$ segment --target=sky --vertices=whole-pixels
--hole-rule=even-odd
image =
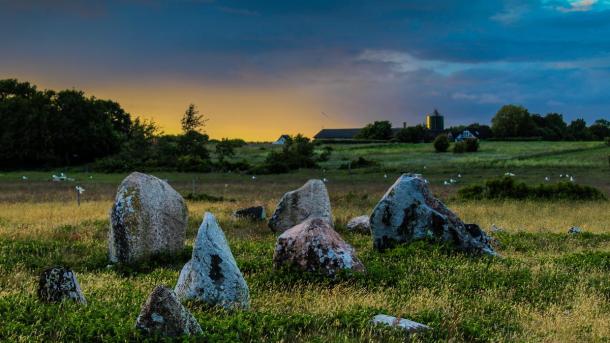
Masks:
[[[310,137],[323,128],[360,127],[373,120],[390,120],[396,127],[424,123],[426,114],[437,108],[445,117],[446,126],[478,122],[486,125],[503,104],[521,104],[534,113],[561,112],[567,121],[583,117],[589,124],[599,118],[610,119],[610,0],[509,0],[343,1],[321,0],[298,1],[146,0],[88,1],[63,0],[0,0],[0,78],[16,78],[48,89],[79,89],[94,97],[118,101],[131,115],[154,119],[167,134],[180,131],[180,117],[191,102],[209,119],[206,131],[213,138],[231,137],[252,140],[271,140],[282,134],[302,133]]]

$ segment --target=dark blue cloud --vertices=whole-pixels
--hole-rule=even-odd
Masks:
[[[608,116],[610,79],[610,12],[607,1],[508,0],[504,1],[473,0],[469,1],[439,0],[417,1],[279,1],[199,1],[195,0],[169,1],[156,0],[91,2],[63,0],[54,1],[0,1],[0,32],[4,33],[0,64],[39,72],[56,70],[75,77],[134,79],[155,76],[233,84],[281,83],[300,87],[302,82],[335,99],[346,97],[359,100],[352,104],[336,100],[337,106],[349,116],[364,120],[385,116],[398,122],[405,117],[414,117],[434,107],[444,108],[453,121],[476,120],[486,122],[502,103],[519,102],[539,112],[562,110],[570,118],[582,116],[589,120]]]

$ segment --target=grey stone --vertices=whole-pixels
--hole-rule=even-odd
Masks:
[[[327,221],[319,218],[309,219],[282,233],[277,240],[273,258],[274,268],[287,267],[309,272],[319,272],[332,277],[341,270],[365,271],[364,266],[357,257],[354,249],[340,237],[338,233],[331,228]]]
[[[279,202],[268,224],[272,231],[279,233],[283,232],[291,228],[309,218],[320,218],[325,220],[331,225],[333,225],[331,207],[329,196],[325,184],[320,180],[314,179],[308,181],[299,189],[285,193]]]
[[[371,230],[374,241],[374,247],[381,251],[400,243],[408,242],[425,239],[452,243],[457,249],[475,254],[497,255],[491,244],[491,238],[475,224],[466,224],[440,201],[433,196],[428,187],[428,182],[419,175],[409,174],[403,174],[386,193],[375,207],[371,216]]]
[[[179,299],[184,300],[192,299],[205,302],[214,305],[219,305],[228,309],[238,308],[245,309],[249,308],[249,290],[245,280],[239,269],[223,232],[212,213],[205,213],[195,241],[191,260],[185,264],[180,274],[175,290]]]
[[[152,255],[163,253],[175,253],[183,249],[187,224],[188,212],[184,199],[166,182],[150,175],[134,172],[125,178],[121,183],[117,191],[115,201],[110,214],[109,255],[111,262],[132,263]]]
[[[254,220],[262,220],[266,219],[266,215],[265,210],[263,206],[252,206],[254,207],[250,207],[241,209],[235,211],[233,215],[236,218],[240,218]]]
[[[136,328],[148,335],[173,336],[171,337],[194,335],[204,333],[196,319],[180,302],[173,291],[163,286],[157,286],[152,292],[143,306],[136,321]]]
[[[68,300],[75,301],[82,304],[88,304],[82,292],[76,276],[72,270],[61,266],[56,266],[44,270],[39,279],[38,296],[40,300],[47,302],[60,302],[64,300]]]
[[[581,228],[574,226],[572,227],[568,230],[569,235],[570,234],[579,234],[583,232],[583,230]]]
[[[351,219],[347,224],[347,230],[351,232],[356,232],[366,234],[370,234],[370,217],[367,215],[362,215],[364,216],[359,216]]]
[[[409,333],[413,333],[415,332],[428,330],[432,329],[429,326],[412,321],[407,319],[399,318],[387,315],[381,314],[375,315],[372,320],[372,323],[376,325],[380,324],[399,328],[404,330]]]

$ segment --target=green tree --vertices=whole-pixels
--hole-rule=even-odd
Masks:
[[[396,140],[400,142],[411,143],[418,143],[423,142],[427,140],[428,133],[428,129],[422,125],[416,125],[416,126],[404,128],[398,131],[395,137]]]
[[[198,110],[194,104],[190,104],[184,114],[181,120],[182,129],[185,134],[194,131],[203,131],[208,120],[204,115],[200,114]]]
[[[601,140],[602,140],[606,137],[610,137],[610,121],[603,119],[597,119],[589,128],[589,130],[594,137],[594,139]]]
[[[522,137],[531,137],[535,132],[535,124],[528,110],[522,106],[512,105],[506,105],[500,108],[492,120],[492,130],[495,136],[499,138]]]
[[[355,138],[362,139],[387,140],[389,140],[392,136],[392,132],[391,123],[388,121],[376,121],[367,125],[363,128],[361,130]]]
[[[586,124],[585,120],[581,118],[574,120],[570,123],[568,127],[568,131],[570,136],[573,140],[589,140],[593,138],[593,137]]]
[[[216,144],[215,150],[218,157],[218,159],[220,163],[224,162],[225,158],[227,158],[231,157],[235,155],[234,149],[235,145],[235,143],[227,138],[224,138]]]

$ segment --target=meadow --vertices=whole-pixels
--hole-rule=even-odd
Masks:
[[[175,285],[180,269],[189,258],[193,240],[205,210],[214,213],[225,232],[236,260],[250,287],[252,305],[249,311],[229,312],[195,303],[186,304],[203,328],[205,334],[192,340],[213,341],[405,341],[403,332],[369,325],[370,318],[379,313],[400,316],[431,326],[434,330],[411,336],[412,341],[610,342],[610,201],[465,201],[455,198],[456,189],[509,171],[528,183],[542,183],[547,175],[555,183],[561,174],[572,174],[578,183],[594,186],[610,197],[609,147],[596,142],[482,142],[480,152],[472,154],[435,154],[430,144],[393,144],[333,145],[333,157],[318,170],[303,170],[283,175],[245,175],[233,173],[193,174],[153,172],[184,194],[192,191],[223,197],[224,201],[188,201],[189,222],[186,250],[176,258],[159,259],[131,269],[108,266],[107,251],[108,214],[116,188],[125,174],[89,174],[80,169],[66,170],[74,182],[50,182],[50,175],[61,171],[0,172],[0,341],[145,341],[133,328],[141,305],[156,284]],[[271,213],[282,193],[301,186],[308,178],[326,178],[337,231],[354,247],[367,269],[367,274],[344,274],[333,280],[319,276],[275,271],[271,265],[276,236],[262,223],[234,219],[231,215],[235,209],[259,203]],[[496,239],[500,258],[466,256],[442,245],[417,242],[380,253],[373,251],[370,236],[346,232],[345,225],[351,217],[368,213],[402,171],[420,172],[430,180],[432,190],[466,222],[477,223]],[[69,265],[76,272],[89,305],[85,307],[70,303],[56,305],[42,304],[36,298],[37,277],[43,268],[57,264]],[[236,158],[263,159],[266,152],[277,147],[259,144],[239,148]],[[339,165],[362,156],[380,162],[378,166],[348,171],[338,169]],[[76,205],[74,186],[78,184],[86,188],[81,205]],[[583,228],[583,234],[571,235],[566,232],[572,226]],[[443,186],[443,179],[461,177],[455,185]],[[492,224],[503,229],[492,233]]]

